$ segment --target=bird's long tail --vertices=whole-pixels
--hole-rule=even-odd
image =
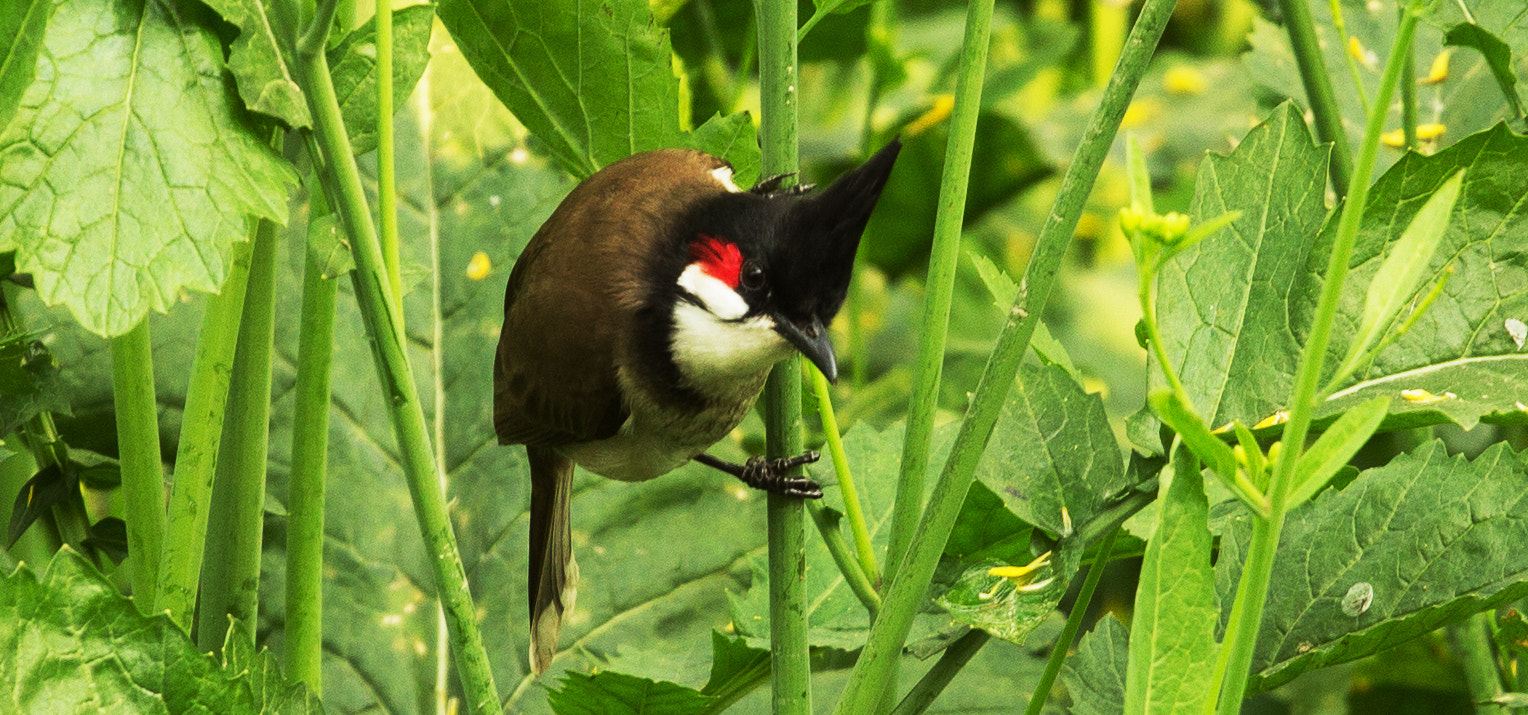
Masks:
[[[544,672],[555,655],[564,614],[573,611],[579,571],[572,555],[570,505],[574,465],[572,461],[549,448],[527,446],[532,485],[530,519],[528,590],[530,609],[530,664],[536,674]]]

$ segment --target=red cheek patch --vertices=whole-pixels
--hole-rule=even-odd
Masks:
[[[702,234],[699,239],[691,244],[690,251],[691,261],[700,265],[703,272],[735,289],[738,285],[743,260],[740,252],[736,245],[715,237]]]

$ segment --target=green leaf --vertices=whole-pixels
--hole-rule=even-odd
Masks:
[[[1434,440],[1380,468],[1365,470],[1343,491],[1329,490],[1289,513],[1275,560],[1268,600],[1253,659],[1252,690],[1270,689],[1310,670],[1363,657],[1528,594],[1528,551],[1517,547],[1528,512],[1528,456],[1512,453],[1504,443],[1495,444],[1474,460],[1448,456],[1442,443]],[[1216,587],[1222,604],[1231,604],[1250,539],[1252,517],[1242,513],[1225,533],[1216,572]],[[1366,609],[1353,601],[1344,602],[1354,590],[1373,592]]]
[[[1237,210],[1243,214],[1225,230],[1187,249],[1159,272],[1157,308],[1163,347],[1177,369],[1191,402],[1212,426],[1238,419],[1251,425],[1282,406],[1291,389],[1300,343],[1288,328],[1287,313],[1311,237],[1317,233],[1326,214],[1324,203],[1328,149],[1316,146],[1295,107],[1285,103],[1248,133],[1228,157],[1210,153],[1200,165],[1191,212],[1195,224]]]
[[[1182,401],[1176,394],[1166,390],[1155,390],[1149,396],[1149,402],[1158,416],[1176,432],[1195,455],[1221,479],[1228,480],[1234,476],[1237,468],[1233,450],[1212,433],[1201,417]]]
[[[1445,32],[1444,45],[1471,47],[1480,52],[1508,103],[1513,106],[1520,117],[1524,112],[1516,88],[1517,79],[1513,64],[1511,47],[1503,40],[1484,28],[1474,23],[1460,23],[1451,27]]]
[[[11,712],[95,712],[105,704],[121,712],[209,712],[249,715],[260,713],[322,713],[321,707],[302,684],[287,684],[271,666],[267,655],[259,656],[260,667],[220,668],[213,658],[199,651],[184,633],[162,615],[145,616],[104,577],[77,554],[65,548],[55,556],[41,580],[25,565],[0,580],[0,675],[0,706]]]
[[[377,148],[377,111],[375,23],[368,22],[346,36],[340,44],[327,52],[336,93],[352,148],[357,155]],[[430,60],[429,44],[435,11],[433,5],[414,5],[394,11],[393,40],[393,98],[395,107],[403,107]]]
[[[548,699],[554,712],[560,715],[602,715],[606,713],[629,713],[633,715],[650,712],[678,715],[699,715],[705,712],[710,699],[694,690],[672,683],[645,679],[609,671],[587,674],[569,671],[561,682],[562,688],[549,691]]]
[[[1109,426],[1101,398],[1086,393],[1061,367],[1025,365],[1021,368],[1015,389],[1011,389],[996,428],[977,470],[977,477],[1003,499],[1004,504],[1018,517],[1057,536],[1071,533],[1067,522],[1086,524],[1107,501],[1128,485],[1118,445]]]
[[[350,245],[339,224],[337,217],[332,213],[319,216],[310,221],[307,230],[307,240],[306,244],[310,257],[322,267],[321,274],[324,279],[332,279],[354,270],[355,265]]]
[[[1463,168],[1442,185],[1413,217],[1400,237],[1390,248],[1368,287],[1360,325],[1343,365],[1338,371],[1339,376],[1346,374],[1379,337],[1381,326],[1391,324],[1404,301],[1416,292],[1424,271],[1435,253],[1459,194],[1464,176]]]
[[[247,109],[279,119],[293,129],[312,127],[306,99],[294,76],[292,40],[296,33],[297,17],[291,17],[291,9],[274,4],[267,0],[207,0],[208,6],[241,30],[230,49],[228,64]]]
[[[163,312],[179,301],[182,290],[215,291],[222,283],[232,242],[244,238],[246,214],[284,222],[288,189],[297,176],[247,125],[222,76],[222,49],[207,22],[164,0],[65,0],[56,7],[43,50],[52,71],[39,77],[25,95],[15,120],[0,137],[0,161],[7,169],[0,191],[0,251],[16,249],[18,270],[32,273],[39,296],[48,304],[64,304],[87,330],[108,337],[128,331],[152,309]]]
[[[1125,711],[1133,713],[1167,713],[1197,711],[1215,686],[1203,675],[1211,671],[1216,657],[1215,620],[1216,608],[1215,575],[1211,565],[1211,535],[1208,528],[1208,505],[1196,457],[1181,448],[1174,454],[1172,474],[1158,513],[1158,525],[1146,549],[1133,612],[1125,693]]]
[[[797,39],[798,43],[826,16],[836,13],[847,13],[869,4],[873,0],[813,0],[815,7],[814,13],[799,30]]]
[[[1381,397],[1363,403],[1339,417],[1322,435],[1302,453],[1295,467],[1293,487],[1288,497],[1287,505],[1297,505],[1314,497],[1363,446],[1385,418],[1389,400]]]
[[[744,637],[730,637],[718,631],[712,631],[712,665],[709,679],[700,692],[706,695],[725,699],[730,696],[747,691],[767,677],[771,669],[769,652],[749,646]]]
[[[740,112],[727,116],[715,115],[689,135],[689,147],[721,158],[729,162],[734,170],[734,182],[739,186],[750,186],[758,180],[760,169],[760,155],[756,129],[748,113]]]
[[[43,44],[44,30],[55,6],[53,0],[0,0],[0,129],[4,128],[10,121],[19,104],[26,89],[33,81],[39,52]]]
[[[8,435],[36,415],[44,411],[69,414],[70,405],[63,388],[59,367],[43,342],[30,335],[12,335],[0,342],[0,399],[0,435]]]
[[[439,16],[478,75],[570,174],[581,178],[614,161],[642,151],[664,147],[693,145],[680,126],[679,82],[672,67],[672,54],[667,32],[655,24],[647,0],[535,0],[513,4],[480,0],[447,0],[439,5]],[[757,158],[757,148],[727,140],[736,152]]]
[[[244,635],[249,631],[237,625],[237,619],[230,618],[235,624],[228,629],[222,652],[222,671],[226,678],[248,683],[256,712],[289,715],[322,715],[324,708],[315,695],[302,682],[291,682],[284,677],[280,665],[267,648],[261,648],[257,653]]]
[[[987,257],[973,251],[965,251],[975,267],[979,276],[993,297],[993,304],[1005,314],[1010,310],[1018,292],[1017,283]],[[1038,323],[1031,341],[1031,348],[1044,363],[1060,366],[1075,381],[1080,384],[1083,378],[1065,347],[1053,336],[1043,321]]]
[[[979,562],[967,568],[954,583],[936,597],[936,602],[947,610],[952,620],[984,630],[992,635],[1022,646],[1030,634],[1052,614],[1066,591],[1075,569],[1067,569],[1058,556],[1057,561],[1041,566],[1024,585],[1017,584],[1011,579],[989,574],[991,567],[1009,565],[1001,560]]]
[[[1075,654],[1071,655],[1064,664],[1060,676],[1072,701],[1071,712],[1075,715],[1117,715],[1123,713],[1129,653],[1128,632],[1112,613],[1106,613],[1092,630],[1082,638]]]

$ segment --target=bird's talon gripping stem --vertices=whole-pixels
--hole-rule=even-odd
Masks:
[[[705,454],[698,455],[694,460],[733,475],[749,486],[764,491],[797,498],[817,499],[823,496],[820,485],[809,477],[784,474],[790,469],[818,461],[820,454],[814,451],[809,451],[799,456],[771,459],[760,456],[751,457],[743,466],[732,464]]]

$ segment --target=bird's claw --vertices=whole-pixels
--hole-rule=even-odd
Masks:
[[[809,451],[801,455],[793,457],[770,459],[760,456],[753,457],[744,464],[741,479],[744,483],[754,488],[773,493],[791,497],[813,499],[820,499],[823,495],[820,485],[810,477],[786,475],[785,472],[798,466],[818,461],[820,454],[814,451]]]

